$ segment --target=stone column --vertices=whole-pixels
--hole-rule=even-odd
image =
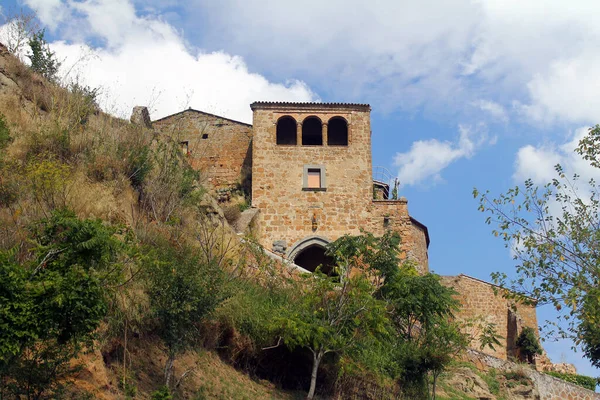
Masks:
[[[302,145],[302,122],[300,121],[298,121],[297,124],[298,125],[297,130],[297,145]]]
[[[327,146],[328,138],[328,124],[327,122],[323,122],[322,127],[322,134],[323,146]]]

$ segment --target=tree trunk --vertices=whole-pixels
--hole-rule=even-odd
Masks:
[[[432,397],[433,398],[431,399],[436,400],[436,388],[437,378],[438,376],[435,372],[433,375],[433,376]]]
[[[317,351],[319,352],[313,352],[313,366],[311,376],[311,380],[310,389],[307,398],[307,400],[312,400],[314,397],[316,386],[317,374],[319,365],[324,354],[325,353],[321,350]]]
[[[169,353],[168,359],[167,359],[164,371],[165,379],[165,384],[169,389],[170,381],[172,376],[173,366],[175,358],[175,354],[173,353]]]

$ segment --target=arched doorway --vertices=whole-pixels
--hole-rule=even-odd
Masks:
[[[315,271],[321,265],[321,272],[330,275],[333,271],[333,258],[325,254],[326,249],[316,244],[308,247],[301,251],[294,259],[295,264],[311,272]]]
[[[294,245],[288,253],[288,258],[294,262],[297,265],[310,272],[314,272],[319,265],[321,265],[321,271],[326,274],[331,275],[333,272],[334,262],[332,257],[326,255],[326,247],[329,242],[326,238],[316,236],[305,238]]]

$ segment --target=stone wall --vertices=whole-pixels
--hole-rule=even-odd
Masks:
[[[464,356],[466,361],[473,363],[479,370],[484,371],[493,368],[503,372],[516,371],[522,372],[528,376],[532,381],[539,394],[539,400],[596,400],[600,399],[600,394],[591,391],[582,387],[567,382],[519,364],[497,358],[481,352],[469,349]]]
[[[484,351],[489,354],[504,360],[518,356],[515,344],[516,338],[524,326],[531,327],[539,336],[535,306],[515,303],[511,300],[503,298],[500,289],[494,285],[466,275],[461,274],[457,276],[442,276],[442,283],[458,292],[457,298],[460,300],[461,306],[460,310],[456,316],[458,320],[464,321],[481,317],[486,322],[495,324],[499,335],[502,336],[501,345],[494,350],[487,347]],[[479,348],[480,344],[477,340],[471,347]],[[478,336],[477,332],[471,332]]]
[[[408,210],[408,201],[404,198],[397,200],[374,200],[369,211],[369,219],[365,221],[364,228],[370,232],[378,236],[384,234],[385,230],[389,229],[399,233],[402,240],[401,245],[402,253],[402,257],[408,259],[416,261],[418,271],[423,274],[428,272],[428,252],[429,238],[426,228],[413,218],[410,217]]]
[[[402,234],[404,255],[413,255],[423,265],[422,270],[427,271],[426,248],[416,249],[417,245],[425,243],[422,231],[415,230],[409,216],[406,201],[373,201],[373,191],[371,149],[370,107],[366,105],[301,103],[253,103],[253,128],[252,205],[260,210],[257,220],[259,242],[266,248],[285,248],[288,256],[302,243],[314,238],[324,242],[332,241],[346,234],[357,235],[364,229],[378,235],[382,235],[385,229],[396,229]],[[343,117],[348,123],[348,146],[327,146],[327,122],[333,117]],[[296,145],[281,145],[276,143],[276,128],[278,119],[284,116],[292,116],[298,124]],[[303,120],[315,116],[323,122],[323,145],[302,145],[301,134]],[[304,175],[306,166],[320,166],[324,168],[326,187],[321,190],[307,190],[304,186]]]
[[[153,122],[153,126],[157,131],[170,136],[182,144],[182,151],[186,152],[189,157],[192,166],[201,173],[202,182],[215,189],[231,187],[242,181],[244,175],[250,173],[251,165],[251,154],[252,126],[250,125],[192,109],[189,109]]]

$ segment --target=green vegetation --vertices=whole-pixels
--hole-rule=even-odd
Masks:
[[[45,34],[45,30],[41,30],[32,34],[28,42],[31,52],[27,55],[31,62],[31,68],[34,72],[38,73],[51,82],[57,82],[57,74],[61,64],[56,58],[55,53],[50,50],[48,45],[44,38]]]
[[[545,372],[549,375],[580,386],[590,390],[595,391],[596,387],[598,384],[598,378],[595,378],[582,375],[554,372]]]
[[[535,355],[541,355],[543,350],[535,333],[533,329],[529,327],[524,327],[518,337],[517,336],[516,344],[522,355],[526,357],[528,363],[533,364]]]
[[[100,220],[80,220],[70,211],[54,211],[48,219],[41,220],[31,227],[31,238],[33,242],[28,251],[32,254],[20,262],[16,248],[0,251],[0,325],[3,333],[0,339],[0,395],[21,396],[28,398],[40,398],[50,392],[56,392],[75,368],[69,362],[86,347],[90,346],[93,335],[106,313],[108,300],[106,286],[120,281],[120,265],[117,258],[120,247],[119,241],[115,238],[115,230],[104,226]]]
[[[481,193],[475,188],[473,195],[480,200],[479,210],[492,214],[485,220],[489,224],[497,224],[493,234],[503,239],[506,247],[513,249],[516,266],[517,278],[510,280],[505,273],[494,273],[493,278],[496,283],[514,291],[504,294],[530,303],[533,297],[540,304],[550,303],[561,313],[557,322],[547,322],[548,334],[557,333],[562,337],[573,339],[576,346],[581,346],[586,357],[596,366],[600,366],[600,312],[598,283],[600,278],[598,251],[600,196],[598,185],[593,179],[583,183],[586,188],[577,188],[581,185],[578,174],[569,179],[560,165],[555,165],[556,178],[540,188],[530,180],[526,181],[524,187],[516,187],[494,199],[489,198],[489,192]],[[595,125],[580,142],[575,151],[593,167],[600,168],[600,125]]]
[[[199,331],[196,325],[198,321],[202,321],[224,298],[224,288],[225,277],[224,272],[214,259],[203,259],[198,252],[190,248],[178,248],[163,244],[155,245],[151,248],[146,248],[144,252],[148,254],[143,260],[145,272],[147,279],[146,289],[150,303],[150,316],[153,320],[154,329],[167,349],[167,358],[164,370],[165,376],[165,387],[169,387],[176,356],[195,346],[199,338]]]

